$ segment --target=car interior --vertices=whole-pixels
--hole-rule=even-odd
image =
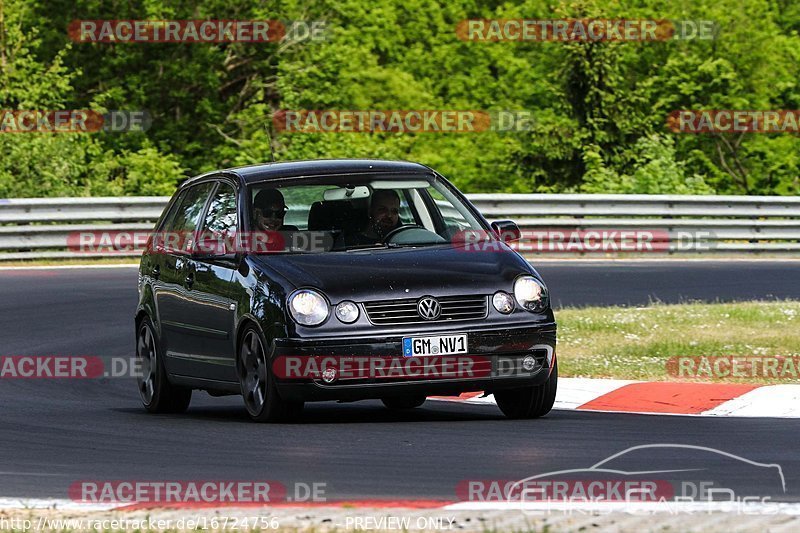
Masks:
[[[307,228],[311,231],[340,231],[344,233],[357,232],[366,225],[368,218],[368,201],[364,200],[323,200],[314,202],[309,209]]]
[[[410,232],[398,241],[406,243],[434,243],[443,242],[470,224],[453,209],[447,210],[449,203],[443,198],[426,198],[428,194],[437,192],[427,189],[428,182],[402,183],[386,181],[373,183],[368,186],[362,185],[333,187],[320,185],[281,188],[289,209],[286,214],[285,225],[298,227],[298,233],[311,232],[323,232],[327,234],[325,241],[329,243],[325,250],[343,249],[349,238],[363,230],[368,223],[368,211],[372,196],[377,189],[392,189],[399,193],[401,199],[399,222],[403,225],[416,225],[420,228],[416,233]],[[437,213],[443,217],[439,219],[429,211],[435,201],[436,208],[444,208],[447,213]],[[258,189],[252,192],[257,195]]]

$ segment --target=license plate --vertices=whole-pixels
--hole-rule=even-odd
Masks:
[[[403,357],[421,357],[428,356],[449,355],[467,353],[467,334],[461,334],[459,335],[429,336],[423,337],[403,337]]]

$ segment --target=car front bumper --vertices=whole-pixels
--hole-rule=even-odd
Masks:
[[[540,385],[548,380],[555,361],[556,324],[551,323],[519,326],[504,329],[472,327],[436,331],[414,332],[379,337],[361,336],[348,339],[276,339],[272,363],[290,357],[300,360],[311,358],[321,363],[332,357],[363,361],[378,358],[401,365],[409,360],[402,355],[402,337],[467,334],[468,353],[462,356],[441,356],[440,361],[448,357],[468,360],[470,367],[468,371],[449,373],[445,372],[403,376],[390,372],[369,373],[339,378],[329,384],[318,378],[308,378],[296,375],[288,379],[282,371],[276,378],[279,395],[290,401],[354,400],[423,395],[457,395],[463,392],[484,391],[488,394],[498,390]],[[526,370],[521,363],[527,356],[533,356],[536,362],[532,369]],[[416,360],[426,364],[430,358],[421,357]]]

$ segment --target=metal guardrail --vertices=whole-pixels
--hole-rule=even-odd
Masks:
[[[508,218],[516,221],[521,228],[531,230],[550,228],[555,230],[581,232],[607,230],[624,230],[655,233],[656,237],[668,241],[667,251],[671,253],[724,252],[738,253],[789,252],[800,252],[800,197],[766,196],[667,195],[569,194],[554,195],[544,194],[475,194],[468,197],[488,219]]]
[[[559,239],[588,232],[616,231],[653,232],[673,243],[665,251],[670,253],[703,252],[800,252],[800,197],[629,195],[539,194],[475,194],[467,196],[489,220],[514,219],[525,232],[542,232],[561,233]],[[83,231],[148,231],[160,214],[169,198],[163,197],[112,197],[102,198],[0,199],[0,260],[41,259],[107,256],[136,256],[138,252],[94,254],[66,250],[68,235]]]

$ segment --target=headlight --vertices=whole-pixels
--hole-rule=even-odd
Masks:
[[[513,311],[515,306],[513,297],[509,294],[501,291],[494,294],[492,301],[493,305],[498,312],[505,314],[509,314]]]
[[[541,283],[531,276],[522,276],[515,281],[514,288],[514,294],[516,299],[520,306],[529,311],[536,312],[541,312],[549,306],[547,290]]]
[[[291,316],[297,322],[302,325],[311,326],[315,326],[320,324],[326,320],[329,314],[329,306],[327,300],[317,291],[306,289],[301,289],[289,295],[288,304]]]
[[[343,301],[336,306],[335,311],[336,316],[342,323],[351,323],[356,321],[359,316],[359,311],[358,307],[355,303],[348,301]]]

